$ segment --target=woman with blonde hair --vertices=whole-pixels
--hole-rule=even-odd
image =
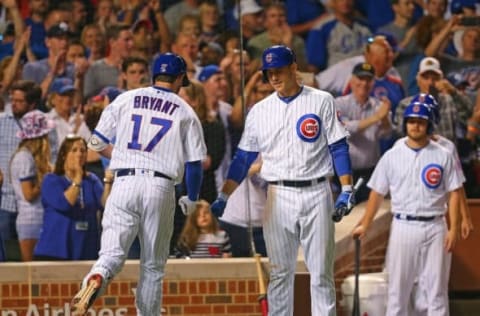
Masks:
[[[33,258],[33,251],[40,235],[43,222],[43,216],[44,210],[40,200],[41,185],[44,177],[50,170],[49,157],[50,159],[50,147],[48,137],[48,133],[54,126],[41,111],[35,110],[24,115],[19,121],[21,129],[17,136],[21,138],[21,142],[12,157],[10,165],[10,173],[12,185],[15,193],[18,213],[16,221],[16,226],[21,253],[22,261],[31,261]]]

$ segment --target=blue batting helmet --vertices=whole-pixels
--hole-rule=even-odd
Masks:
[[[152,76],[154,80],[157,75],[163,75],[178,76],[184,74],[182,86],[189,86],[190,82],[186,74],[187,67],[185,60],[181,56],[171,53],[165,53],[158,56],[154,61],[152,69]]]
[[[267,81],[266,70],[274,68],[280,68],[291,64],[296,62],[296,58],[295,54],[289,47],[282,45],[276,45],[268,48],[264,50],[262,57],[262,71],[264,76],[264,80]]]
[[[403,130],[406,135],[406,122],[408,118],[420,118],[428,121],[427,134],[431,134],[433,131],[433,127],[432,112],[430,107],[427,103],[415,102],[412,101],[407,107],[404,111],[403,118]]]
[[[415,95],[411,101],[411,103],[413,103],[417,102],[426,104],[430,109],[433,122],[437,125],[439,124],[440,120],[439,106],[437,101],[433,95],[425,93],[422,93]]]

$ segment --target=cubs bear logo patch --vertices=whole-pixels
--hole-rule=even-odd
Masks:
[[[297,122],[296,128],[297,134],[303,141],[310,142],[315,142],[319,137],[321,133],[321,120],[317,115],[313,114],[307,114],[300,117]]]
[[[443,169],[440,165],[436,164],[429,164],[423,168],[421,176],[422,178],[422,182],[430,189],[435,189],[439,187],[442,181],[443,173]]]

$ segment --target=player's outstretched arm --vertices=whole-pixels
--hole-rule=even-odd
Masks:
[[[258,152],[253,152],[245,151],[241,149],[237,149],[229,169],[228,173],[227,178],[217,199],[212,203],[211,208],[213,214],[218,218],[222,216],[227,202],[228,198],[238,186],[244,179],[247,175],[249,169],[252,164],[256,159],[258,155]]]
[[[185,180],[187,192],[188,196],[183,196],[179,199],[178,203],[181,208],[182,212],[186,215],[192,213],[195,209],[196,205],[196,201],[198,200],[203,176],[202,165],[201,161],[193,161],[185,163]]]
[[[371,190],[366,206],[366,210],[362,218],[352,232],[352,237],[362,239],[372,222],[384,198],[381,194],[373,190]]]

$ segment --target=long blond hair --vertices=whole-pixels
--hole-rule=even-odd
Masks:
[[[210,209],[210,204],[205,200],[199,200],[196,204],[196,208],[192,213],[188,215],[184,226],[178,240],[178,244],[179,248],[187,247],[190,251],[194,250],[198,241],[201,231],[197,224],[197,219],[201,210],[205,208]],[[212,218],[211,225],[207,228],[208,233],[216,233],[219,229],[219,225],[216,219],[212,213],[211,218]]]
[[[44,176],[52,170],[50,163],[50,154],[51,156],[50,146],[48,138],[48,134],[39,137],[30,139],[25,139],[21,141],[12,157],[11,163],[15,154],[22,150],[26,150],[30,152],[34,159],[36,170],[36,181],[40,186],[44,177]]]

